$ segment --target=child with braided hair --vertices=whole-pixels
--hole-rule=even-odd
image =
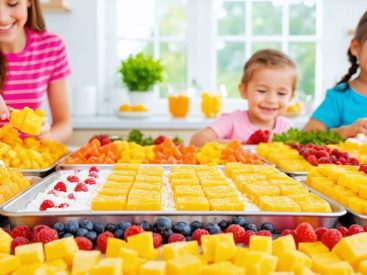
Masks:
[[[348,72],[333,88],[328,90],[324,100],[312,115],[311,118],[305,126],[303,130],[320,130],[331,129],[338,133],[344,138],[353,137],[360,133],[367,134],[367,10],[361,18],[357,26],[354,37],[351,41],[348,51],[348,57],[351,64]],[[352,80],[352,76],[357,73],[359,68],[359,74]]]

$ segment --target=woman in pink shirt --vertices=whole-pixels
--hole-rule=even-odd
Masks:
[[[0,0],[0,126],[7,123],[10,115],[8,107],[21,109],[27,106],[33,109],[39,108],[44,98],[48,98],[52,119],[51,126],[45,118],[40,135],[36,137],[41,140],[47,138],[64,142],[71,136],[72,130],[69,112],[65,79],[70,73],[69,63],[64,44],[59,36],[47,32],[44,20],[38,0]]]
[[[221,143],[226,143],[233,139],[237,139],[244,143],[249,139],[252,134],[258,130],[268,130],[274,133],[278,133],[286,131],[292,126],[290,122],[280,115],[285,113],[288,104],[295,93],[297,80],[297,69],[295,63],[286,55],[279,51],[275,50],[265,49],[257,52],[248,60],[244,67],[243,75],[239,87],[239,91],[242,98],[248,100],[248,111],[237,111],[222,114],[220,118],[207,128],[201,130],[194,135],[191,140],[191,144],[201,146],[208,142],[213,141]]]

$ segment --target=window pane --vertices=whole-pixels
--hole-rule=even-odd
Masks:
[[[217,81],[218,85],[225,84],[227,88],[229,97],[239,97],[238,89],[238,85],[241,77],[244,63],[245,59],[245,47],[244,43],[232,42],[226,42],[221,45],[222,47],[217,50],[218,58],[217,75],[218,73]]]
[[[281,50],[281,43],[279,42],[257,42],[252,44],[252,53],[256,53],[254,52],[264,49],[272,49]]]
[[[272,2],[253,2],[252,21],[253,26],[252,27],[252,31],[254,35],[278,35],[282,33],[282,6],[274,6]]]
[[[165,69],[164,71],[165,75],[163,82],[170,83],[186,83],[187,77],[187,67],[186,46],[184,43],[170,42],[161,43],[160,48],[162,64],[164,65]]]
[[[129,0],[117,0],[116,3],[116,16],[117,20],[116,27],[117,34],[119,37],[140,39],[138,38],[148,38],[153,36],[154,25],[155,17],[155,1],[147,0],[137,0],[133,1]],[[140,7],[146,7],[143,9]]]
[[[222,3],[217,12],[218,18],[218,35],[241,35],[245,34],[245,7],[244,2],[240,1],[235,2],[227,1]]]
[[[143,41],[125,40],[122,40],[118,41],[117,49],[118,57],[121,60],[127,59],[130,54],[136,54],[140,52],[144,52],[147,55],[153,55],[153,43],[148,41]]]
[[[186,38],[187,20],[188,20],[187,15],[187,1],[183,0],[160,0],[159,3],[160,32],[159,34],[163,36],[175,36],[183,38]]]
[[[290,43],[290,48],[289,46],[290,54],[291,58],[297,63],[299,72],[298,90],[299,92],[298,97],[303,98],[306,96],[314,96],[315,84],[315,80],[316,48],[314,43]]]
[[[315,35],[316,31],[316,6],[315,4],[311,6],[307,6],[303,4],[296,4],[294,5],[290,5],[290,11],[289,30],[291,35]]]

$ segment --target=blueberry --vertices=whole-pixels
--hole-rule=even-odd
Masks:
[[[89,231],[87,229],[83,228],[79,228],[76,233],[76,236],[80,236],[84,237]]]
[[[112,223],[108,223],[105,228],[106,231],[109,231],[113,233],[117,228],[117,226],[116,225]]]
[[[152,227],[151,224],[146,221],[144,221],[140,223],[140,226],[146,231],[152,231]]]
[[[65,229],[65,225],[62,223],[56,223],[53,225],[53,229],[54,229],[58,232],[63,232]]]
[[[174,224],[172,228],[173,232],[183,234],[181,235],[187,236],[191,236],[191,228],[188,223],[182,222],[176,222],[178,223]]]
[[[269,222],[264,222],[261,226],[261,230],[267,230],[271,232],[273,235],[275,232],[275,228],[273,224]]]
[[[79,227],[79,223],[78,222],[74,220],[69,220],[71,221],[68,221],[65,227],[65,232],[70,232],[68,233],[74,234],[78,231]]]
[[[222,232],[220,227],[216,224],[212,223],[208,223],[205,227],[205,228],[209,233],[210,234],[218,234]]]
[[[96,242],[97,237],[97,233],[94,231],[90,231],[84,236],[94,243]]]
[[[156,226],[156,230],[157,228],[158,232],[163,232],[165,230],[171,229],[172,225],[171,220],[165,217],[161,217],[157,219],[155,224]]]
[[[126,221],[123,221],[117,224],[117,228],[121,229],[125,232],[128,227],[132,225],[130,222]]]
[[[80,220],[79,222],[79,226],[82,228],[84,228],[88,230],[88,231],[92,231],[94,226],[93,225],[92,221],[88,220]]]
[[[63,236],[63,238],[70,237],[74,235],[68,232],[66,232]]]
[[[192,241],[192,237],[190,236],[186,236],[185,239],[186,237],[186,241]]]
[[[173,233],[174,232],[170,229],[166,229],[168,230],[163,230],[161,234],[162,234],[163,242],[166,243],[167,243],[169,236],[171,236]]]
[[[222,231],[225,231],[226,229],[229,225],[229,221],[223,220],[221,220],[218,224]]]
[[[59,239],[63,238],[63,237],[65,233],[64,231],[60,231],[62,232],[58,232],[58,237]]]
[[[237,216],[235,216],[232,220],[231,224],[232,223],[233,224],[237,224],[241,226],[241,227],[245,227],[246,223],[246,221],[245,217]]]
[[[94,223],[93,230],[98,234],[103,233],[104,231],[104,225],[100,223]]]
[[[197,229],[201,229],[203,228],[203,224],[199,221],[194,221],[190,223],[191,231],[193,232]]]
[[[123,239],[124,237],[124,231],[121,229],[117,229],[114,233],[114,237],[119,239]]]
[[[247,224],[245,228],[247,230],[251,230],[255,232],[258,232],[257,226],[254,224],[250,224],[252,223],[248,224]]]

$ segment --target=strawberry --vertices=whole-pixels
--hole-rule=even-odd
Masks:
[[[99,250],[103,253],[105,253],[107,245],[107,240],[108,238],[112,238],[115,236],[109,230],[98,235],[97,240],[97,246]]]
[[[256,131],[249,137],[249,138],[246,142],[246,144],[258,144],[264,142],[268,142],[270,138],[271,132],[268,130],[264,130],[260,129]]]
[[[94,177],[91,177],[84,180],[85,185],[86,184],[92,185],[96,184],[96,181]]]
[[[78,183],[75,187],[74,191],[77,192],[88,192],[88,188],[86,184],[84,183]]]
[[[30,240],[26,238],[21,236],[18,236],[14,238],[11,243],[11,250],[14,251],[17,246],[25,245],[30,243]]]
[[[361,164],[359,168],[359,171],[362,171],[367,174],[367,164]]]
[[[192,240],[196,240],[200,246],[201,243],[201,236],[204,235],[209,235],[209,232],[205,229],[199,229],[201,228],[197,229],[192,233]]]
[[[349,231],[348,228],[347,228],[343,226],[340,226],[336,229],[342,233],[343,237],[345,237],[349,235]]]
[[[112,143],[111,142],[110,138],[108,137],[102,137],[100,140],[102,146],[105,145]]]
[[[298,239],[298,242],[316,242],[317,240],[317,236],[311,224],[305,222],[298,225],[295,231],[296,231]]]
[[[256,235],[259,236],[264,236],[273,237],[272,233],[270,231],[266,230],[261,230],[257,232]]]
[[[240,225],[236,224],[231,224],[225,231],[225,233],[232,233],[233,235],[234,240],[236,244],[243,242],[243,239],[245,234],[245,230]]]
[[[82,250],[93,250],[94,246],[91,240],[87,239],[89,238],[78,236],[80,237],[76,237],[75,240],[77,244],[79,249]]]
[[[335,229],[331,229],[324,233],[321,239],[321,242],[329,248],[331,250],[343,237],[341,232]]]
[[[97,173],[95,172],[89,172],[89,175],[87,176],[97,178],[99,177]]]
[[[364,231],[363,227],[357,224],[353,224],[349,227],[348,236],[350,236],[364,232]]]
[[[306,157],[306,159],[311,165],[316,166],[318,165],[318,161],[315,155],[310,155]]]
[[[249,245],[250,239],[250,238],[252,235],[256,235],[256,232],[255,232],[251,230],[246,230],[244,235],[243,242],[245,245]]]
[[[155,233],[154,231],[153,236],[154,249],[155,248],[157,248],[161,246],[162,244],[162,237],[159,233]]]
[[[77,176],[73,175],[69,175],[67,178],[68,181],[71,182],[79,182],[79,178]]]
[[[317,241],[320,241],[322,237],[323,234],[328,231],[328,229],[324,227],[320,227],[316,229],[315,228],[315,233],[317,236]]]
[[[60,181],[59,182],[58,181],[54,187],[54,191],[55,190],[62,192],[66,192],[66,186],[64,182]]]
[[[124,234],[124,238],[126,242],[128,239],[128,237],[144,232],[144,230],[141,226],[135,225],[131,225],[133,226],[129,226],[126,230]]]
[[[41,204],[39,208],[40,211],[45,211],[49,208],[53,208],[55,207],[55,203],[54,205],[53,201],[49,200],[44,200]]]
[[[181,242],[186,241],[186,240],[185,236],[179,233],[174,233],[170,235],[168,239],[168,243],[179,242]]]
[[[95,166],[93,166],[89,168],[89,173],[94,172],[98,173],[99,172],[99,168]]]
[[[31,236],[32,234],[28,226],[26,225],[17,225],[12,229],[11,234],[10,232],[11,237],[15,239],[17,237],[23,237],[29,240],[31,239]]]
[[[154,140],[154,144],[157,145],[161,144],[162,143],[168,138],[162,135],[159,136],[155,138],[157,139]]]

